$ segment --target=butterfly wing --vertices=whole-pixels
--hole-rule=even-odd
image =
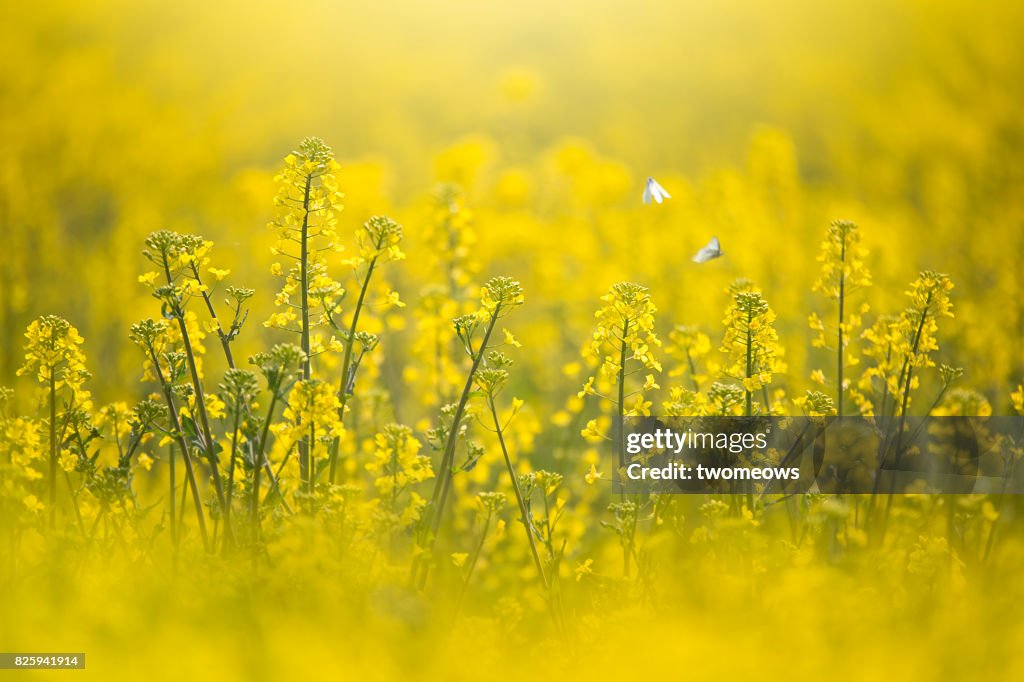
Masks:
[[[712,237],[708,244],[700,249],[692,258],[693,262],[698,263],[703,263],[721,256],[722,254],[719,241],[717,237]]]
[[[644,205],[650,205],[652,202],[652,186],[653,180],[652,178],[648,178],[645,184],[642,197]],[[660,199],[658,199],[658,200],[660,204]]]

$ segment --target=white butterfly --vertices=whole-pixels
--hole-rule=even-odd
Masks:
[[[698,263],[703,263],[723,255],[718,237],[712,237],[708,244],[700,249],[692,258],[693,262]]]
[[[653,177],[649,177],[646,182],[643,194],[643,204],[650,205],[654,200],[660,205],[664,199],[672,198],[671,196]]]

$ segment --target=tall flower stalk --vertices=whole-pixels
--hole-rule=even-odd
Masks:
[[[645,392],[659,388],[652,373],[647,373],[642,384],[631,390],[626,385],[633,374],[648,372],[661,372],[662,366],[653,353],[653,348],[661,346],[661,342],[654,330],[656,308],[652,302],[647,288],[631,282],[622,282],[613,285],[600,300],[605,304],[596,312],[597,326],[588,350],[599,362],[596,374],[588,378],[578,397],[593,395],[612,403],[615,411],[615,442],[617,467],[621,469],[626,466],[625,445],[625,421],[627,417],[649,415],[652,402],[645,399]],[[584,437],[596,439],[608,439],[600,428],[598,419],[589,421],[583,432]],[[633,404],[626,404],[632,398]]]
[[[279,238],[271,253],[283,260],[273,263],[271,273],[283,279],[283,285],[275,300],[278,311],[267,320],[266,326],[285,330],[299,335],[303,358],[301,380],[309,382],[313,377],[312,359],[326,350],[341,350],[341,344],[332,338],[326,348],[322,336],[313,334],[312,327],[326,324],[340,315],[344,289],[328,275],[325,253],[343,251],[337,237],[337,214],[341,209],[342,196],[337,187],[335,173],[338,167],[331,149],[319,138],[304,139],[299,148],[285,158],[284,167],[275,179],[280,187],[275,202],[277,214],[270,225]],[[307,441],[299,440],[300,476],[306,488],[312,488],[314,475]]]
[[[211,547],[191,449],[185,435],[175,398],[175,385],[184,374],[185,357],[180,353],[167,350],[167,327],[165,322],[148,319],[132,325],[129,338],[142,349],[146,358],[145,374],[159,382],[167,408],[169,435],[179,448],[186,471],[187,487],[191,491],[201,537],[205,549],[209,551]],[[170,512],[172,519],[172,529],[178,525],[173,521],[173,516],[175,512],[173,500],[174,494],[172,488]]]
[[[450,492],[453,477],[456,470],[454,464],[457,444],[462,423],[475,381],[476,372],[483,366],[485,354],[498,320],[502,318],[524,302],[522,286],[518,281],[508,277],[494,277],[487,281],[481,291],[481,305],[476,313],[458,317],[453,322],[458,337],[462,344],[471,364],[459,401],[455,408],[447,431],[440,464],[426,515],[422,521],[419,542],[422,552],[420,556],[433,548]],[[427,578],[427,564],[419,557],[413,567],[413,582],[422,588]]]
[[[226,508],[226,499],[219,464],[219,447],[215,440],[211,425],[199,354],[202,349],[197,343],[200,332],[194,314],[187,310],[188,303],[197,296],[201,296],[206,287],[202,282],[191,276],[191,266],[197,260],[202,260],[213,244],[196,235],[183,235],[167,231],[158,231],[147,237],[145,255],[159,270],[158,277],[162,274],[165,284],[153,288],[153,296],[161,302],[164,316],[175,321],[191,382],[191,402],[188,421],[195,426],[197,438],[211,468],[214,487],[219,508],[223,512]],[[225,533],[230,541],[233,534],[229,519],[225,521]],[[148,277],[148,283],[152,284],[153,277]]]
[[[301,376],[301,368],[304,356],[300,348],[292,344],[277,344],[269,352],[259,353],[249,358],[249,363],[258,368],[264,377],[270,398],[267,412],[260,425],[258,439],[252,448],[253,456],[253,469],[249,513],[250,523],[253,529],[254,538],[259,538],[259,514],[261,479],[261,473],[265,468],[270,478],[271,492],[279,490],[277,481],[266,455],[271,426],[278,404],[286,402],[286,394],[296,379]]]
[[[898,417],[893,437],[891,428],[882,442],[879,460],[881,467],[889,460],[890,444],[895,440],[893,464],[898,468],[902,460],[906,420],[911,401],[911,395],[919,382],[913,371],[935,366],[931,354],[938,349],[938,320],[943,317],[953,317],[952,304],[949,295],[954,286],[948,275],[924,270],[911,284],[906,294],[910,299],[911,305],[903,311],[894,326],[894,354],[902,359],[893,400],[894,417]],[[884,538],[895,489],[895,478],[891,478],[879,537]],[[876,475],[875,486],[876,491],[881,477]]]
[[[326,464],[330,444],[342,435],[343,428],[339,415],[340,401],[329,383],[318,379],[296,381],[288,395],[287,405],[283,412],[286,422],[271,427],[277,438],[281,439],[290,453],[294,444],[300,444],[299,452],[308,455],[307,467],[314,470],[319,462],[321,466]],[[304,481],[298,497],[303,500],[308,511],[312,512],[315,487],[314,477],[307,477]]]
[[[340,320],[335,319],[325,304],[324,309],[330,326],[343,335],[345,347],[338,389],[340,407],[339,418],[344,420],[344,413],[348,400],[354,393],[357,370],[363,354],[375,348],[379,339],[374,335],[360,334],[358,330],[361,312],[366,304],[371,281],[376,268],[386,262],[401,260],[406,256],[400,249],[402,230],[400,225],[387,216],[374,216],[364,223],[363,228],[359,233],[359,254],[348,262],[357,274],[362,271],[361,284],[358,296],[347,331],[340,326]],[[330,448],[329,483],[335,483],[340,440],[336,439]],[[386,303],[403,306],[396,292],[389,292]],[[358,344],[361,349],[359,356],[355,355],[354,350]]]
[[[836,414],[842,417],[844,410],[844,394],[847,388],[844,373],[844,358],[850,337],[860,325],[860,315],[867,311],[864,307],[859,314],[846,319],[846,304],[848,296],[858,289],[870,286],[871,277],[864,263],[866,251],[858,245],[860,238],[859,229],[855,223],[848,221],[834,221],[830,225],[817,260],[821,265],[821,271],[812,289],[837,302],[837,321],[835,334],[836,370]],[[818,332],[818,337],[811,342],[816,347],[827,347],[823,322],[813,313],[810,319],[810,326]],[[851,362],[856,362],[856,358],[851,358]]]
[[[250,406],[258,392],[258,380],[254,373],[247,370],[232,368],[227,371],[219,387],[228,409],[228,414],[231,421],[231,429],[227,479],[226,500],[224,514],[226,527],[230,526],[233,507],[236,463],[240,455],[240,440],[244,438],[243,429],[250,410]],[[228,550],[228,544],[225,537],[224,550]]]
[[[38,382],[44,386],[47,399],[49,443],[48,510],[48,524],[51,531],[55,529],[56,521],[58,459],[61,439],[58,435],[58,402],[66,392],[69,405],[78,404],[79,408],[87,408],[91,394],[82,387],[89,375],[85,368],[85,356],[80,347],[84,341],[75,327],[66,320],[57,316],[47,315],[34,320],[29,326],[25,334],[26,339],[24,363],[17,371],[17,375],[34,374]]]
[[[725,373],[741,382],[744,393],[744,412],[746,416],[754,416],[754,394],[768,386],[774,374],[784,369],[781,359],[782,352],[774,326],[775,314],[759,291],[748,288],[734,291],[733,299],[723,322],[727,329],[720,349],[728,358]]]
[[[477,373],[476,380],[477,387],[483,394],[504,461],[520,514],[520,518],[537,572],[546,594],[549,592],[550,584],[537,547],[533,523],[529,509],[529,504],[521,488],[506,441],[505,433],[511,420],[518,412],[522,404],[521,400],[513,398],[512,416],[503,423],[499,417],[495,401],[498,394],[507,384],[509,377],[508,369],[513,362],[500,352],[492,351],[489,355],[487,368],[481,370]]]

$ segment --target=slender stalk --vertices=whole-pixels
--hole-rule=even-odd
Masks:
[[[213,440],[205,405],[205,400],[202,385],[199,376],[195,356],[185,320],[184,312],[177,304],[174,316],[178,323],[193,386],[195,392],[196,408],[200,418],[200,424],[203,430],[204,443],[213,476],[215,490],[222,509],[224,505],[224,497],[216,454],[213,449]],[[173,285],[173,278],[168,261],[165,256],[163,263],[164,272],[168,285]],[[154,361],[159,372],[159,365],[154,354]]]
[[[432,549],[440,525],[450,488],[456,443],[459,429],[472,388],[474,376],[483,358],[485,350],[497,321],[501,307],[499,303],[494,309],[478,351],[473,356],[473,362],[456,409],[447,439],[440,467],[429,507],[430,513],[426,521],[426,531],[421,540],[421,547],[425,550]],[[420,589],[426,584],[428,569],[419,554],[413,566],[412,575],[414,581]]]
[[[154,349],[150,347],[149,349],[157,377],[162,387],[168,410],[170,425],[175,433],[175,438],[182,453],[185,464],[188,483],[191,490],[204,547],[206,551],[210,551],[210,546],[201,499],[187,442],[184,437],[174,400],[170,384],[165,378]]]
[[[910,353],[905,358],[901,372],[901,381],[900,386],[902,390],[899,417],[900,417],[896,435],[895,466],[899,465],[902,459],[903,432],[904,430],[912,383],[913,361],[917,354],[932,297],[930,292],[921,311],[921,318],[917,327]],[[895,488],[895,477],[891,477],[883,518],[881,532],[883,540],[892,504]],[[884,462],[887,458],[887,454],[882,460]]]
[[[886,369],[886,375],[883,379],[883,383],[882,396],[880,400],[877,416],[884,417],[885,413],[886,404],[889,395],[888,370],[889,364],[892,358],[892,345],[891,343],[887,345],[885,365]]]
[[[168,497],[169,503],[170,531],[173,545],[177,549],[178,541],[178,530],[176,522],[175,503],[176,505],[176,475],[175,468],[174,447],[168,448],[169,471],[169,493]]]
[[[626,319],[623,324],[619,361],[619,368],[617,380],[618,389],[617,412],[617,443],[618,465],[620,470],[626,466],[625,453],[625,368],[627,349],[627,340],[630,320]]]
[[[347,387],[358,322],[368,288],[378,257],[375,256],[369,263],[366,275],[363,281],[350,324],[339,385],[338,396],[341,404],[339,410],[339,419],[344,421],[345,408],[349,395]],[[332,442],[330,454],[329,480],[332,485],[335,481],[338,457],[340,446],[340,436]]]
[[[546,593],[549,589],[549,583],[538,551],[528,508],[512,464],[511,459],[503,435],[503,431],[501,427],[494,403],[493,398],[489,398],[488,403],[500,446],[519,509],[522,524],[528,540],[533,560]]]
[[[753,367],[752,333],[751,326],[753,315],[752,308],[748,313],[746,328],[746,369],[745,373],[747,381],[751,378]],[[745,387],[745,413],[747,417],[752,416],[752,392]]]
[[[994,507],[997,513],[996,518],[991,522],[982,560],[987,563],[994,544],[998,522],[1000,517],[999,514],[1003,505],[1003,501],[1010,477],[1010,467],[1007,468],[1000,487],[1000,491],[996,498],[996,503]]]
[[[203,289],[202,296],[212,320],[217,335],[221,343],[222,348],[227,364],[230,369],[235,369],[236,366],[230,344],[231,340],[226,332],[224,331],[211,299],[207,290]],[[274,472],[269,462],[265,462],[265,468],[269,477],[274,480]],[[252,461],[256,461],[253,444],[248,441],[247,446]],[[195,280],[200,281],[200,274],[197,267],[193,261],[192,268]],[[247,403],[244,407],[246,418],[250,413],[249,406]]]
[[[73,504],[72,505],[80,531],[84,538],[86,533],[79,503],[78,494],[72,483],[70,475],[66,470],[64,474]]]
[[[178,320],[195,395],[196,410],[200,418],[200,422],[203,432],[204,443],[211,469],[215,492],[222,510],[225,509],[225,497],[218,464],[218,456],[214,449],[213,437],[206,408],[203,388],[198,372],[198,368],[190,338],[184,320],[183,316],[178,316]],[[230,523],[225,521],[225,534],[231,536]]]
[[[837,416],[843,416],[844,378],[844,362],[843,358],[844,348],[844,334],[843,325],[844,321],[845,275],[846,236],[843,232],[841,247],[838,302],[837,349]]]
[[[453,617],[453,624],[459,617],[466,592],[483,548],[490,526],[492,514],[489,512],[485,518],[484,524],[480,538],[471,557],[464,580],[462,582],[456,601]]]
[[[57,453],[56,420],[56,381],[53,367],[51,367],[49,382],[49,407],[50,421],[49,425],[50,437],[50,457],[49,496],[49,528],[51,532],[55,529],[56,499]]]
[[[300,243],[301,335],[300,345],[304,355],[302,367],[302,378],[307,381],[311,378],[311,370],[309,310],[308,290],[309,276],[309,209],[312,175],[307,173],[303,193],[303,217],[302,221]],[[311,467],[309,446],[301,440],[298,444],[300,455],[300,480],[305,481],[311,481]]]
[[[303,379],[308,381],[311,377],[310,336],[309,319],[308,283],[309,249],[308,243],[309,231],[309,210],[312,176],[307,174],[304,187],[303,204],[303,216],[300,241],[300,275],[301,297],[301,347],[305,355],[302,368]]]
[[[209,291],[205,289],[201,289],[201,295],[204,301],[214,326],[214,330],[217,335],[230,368],[234,368],[235,366],[232,353],[230,347],[230,340],[228,336],[224,331],[212,302]],[[194,260],[191,265],[194,277],[201,285],[201,279],[197,264]]]
[[[314,477],[312,473],[315,463],[313,460],[313,451],[315,440],[315,421],[309,421],[309,430],[307,446],[307,450],[309,457],[310,474],[306,485],[307,493],[311,496],[314,490]],[[310,508],[309,510],[312,514],[312,497],[309,501]]]
[[[228,470],[228,483],[226,493],[226,505],[224,510],[225,520],[225,526],[229,527],[231,522],[232,502],[234,483],[235,462],[237,454],[237,445],[241,415],[241,409],[235,410],[232,434],[232,440]],[[221,550],[226,553],[229,547],[226,533],[224,545]]]
[[[268,469],[272,483],[272,490],[276,485],[276,479],[268,461],[265,460],[265,449],[269,434],[269,429],[278,397],[277,387],[271,391],[271,399],[266,419],[263,424],[258,447],[254,449],[254,457],[253,488],[250,503],[250,520],[254,529],[254,537],[258,537],[259,531],[258,509],[261,471],[265,464]]]
[[[473,386],[473,379],[483,357],[484,352],[497,320],[498,314],[498,308],[496,308],[491,318],[480,347],[475,356],[455,413],[450,431],[446,442],[446,446],[442,463],[441,477],[435,487],[435,492],[432,497],[436,499],[437,505],[432,520],[432,533],[436,534],[438,530],[450,487],[453,474],[452,469],[459,427]]]
[[[696,370],[694,361],[688,347],[685,352],[690,373],[692,383],[695,391],[700,391],[700,386],[696,378]]]

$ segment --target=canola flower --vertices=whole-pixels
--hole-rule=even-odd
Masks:
[[[589,378],[580,392],[579,397],[594,395],[611,403],[615,409],[618,464],[620,469],[626,465],[624,448],[625,428],[625,417],[650,415],[651,402],[644,399],[644,392],[658,388],[653,372],[646,374],[642,386],[632,391],[627,390],[627,380],[633,373],[645,371],[662,372],[662,365],[655,358],[653,349],[662,345],[654,329],[654,314],[656,310],[647,288],[631,282],[622,282],[612,286],[601,299],[606,304],[595,313],[598,323],[587,353],[598,360],[597,373]],[[601,439],[606,437],[600,429],[598,419],[590,420],[582,433],[587,438]],[[628,398],[635,398],[631,407],[627,403]],[[630,370],[629,362],[638,368]]]
[[[303,364],[303,380],[312,379],[312,359],[325,349],[323,337],[314,336],[312,329],[325,323],[339,312],[345,290],[328,275],[325,253],[341,251],[343,247],[337,240],[337,214],[341,209],[342,194],[338,190],[335,175],[338,166],[331,149],[319,138],[307,138],[284,160],[284,169],[274,178],[280,187],[274,203],[279,212],[270,225],[278,239],[270,253],[283,259],[272,264],[271,273],[284,281],[274,302],[279,311],[266,320],[265,325],[293,332],[300,336],[300,346],[305,357]],[[328,347],[337,351],[337,344],[331,343]]]
[[[489,279],[482,288],[480,296],[480,307],[476,313],[461,316],[452,320],[455,331],[471,364],[463,390],[445,430],[444,447],[437,480],[432,493],[420,537],[420,547],[425,550],[433,547],[451,490],[452,479],[456,471],[454,467],[457,441],[477,372],[482,368],[486,368],[485,354],[498,321],[524,302],[524,293],[521,284],[512,278],[501,276]],[[426,581],[426,569],[416,565],[413,578],[421,585]]]
[[[32,322],[25,333],[26,340],[24,363],[17,374],[34,374],[38,382],[43,385],[47,395],[49,438],[49,526],[52,531],[55,527],[56,514],[57,476],[58,457],[60,446],[58,435],[58,392],[69,394],[65,404],[83,410],[90,409],[90,394],[82,389],[88,374],[85,368],[85,357],[80,346],[85,342],[75,328],[68,321],[56,316],[44,316]],[[40,504],[33,498],[28,498],[27,506],[36,507]],[[63,416],[67,420],[70,413],[66,410]]]
[[[864,262],[868,252],[859,246],[860,234],[856,224],[849,221],[834,221],[830,226],[818,260],[821,264],[821,272],[812,289],[838,302],[835,349],[837,358],[836,385],[836,414],[842,417],[846,381],[844,377],[844,367],[848,364],[857,364],[857,356],[844,357],[851,337],[860,326],[861,316],[870,309],[867,305],[862,306],[858,315],[847,318],[845,313],[847,297],[858,289],[871,285],[871,278]],[[819,335],[812,343],[817,347],[825,347],[824,326],[816,314],[812,314],[810,320],[811,329],[819,331]]]
[[[744,414],[751,417],[754,413],[754,393],[766,389],[772,380],[773,375],[784,370],[785,366],[782,360],[783,350],[778,341],[778,336],[774,326],[776,316],[764,298],[757,290],[745,285],[734,287],[733,300],[723,321],[726,330],[720,350],[728,357],[724,373],[741,382],[745,403]],[[763,409],[770,412],[771,408],[766,397]]]

